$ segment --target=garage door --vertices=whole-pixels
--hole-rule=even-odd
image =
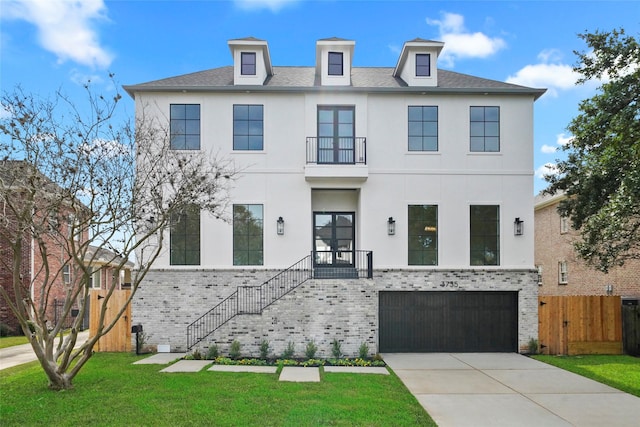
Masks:
[[[517,341],[518,321],[517,314],[518,292],[437,292],[390,291],[379,293],[379,352],[517,352]]]

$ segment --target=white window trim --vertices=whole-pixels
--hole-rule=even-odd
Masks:
[[[558,266],[558,284],[560,285],[564,285],[568,284],[568,266],[566,261],[559,261]]]

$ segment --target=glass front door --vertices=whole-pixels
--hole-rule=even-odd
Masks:
[[[354,138],[355,134],[354,121],[354,106],[318,106],[318,142],[317,147],[318,153],[317,160],[319,164],[353,164],[355,159],[354,152]]]
[[[317,267],[327,266],[328,267],[334,267],[339,266],[343,267],[354,266],[355,243],[354,228],[354,222],[355,214],[350,212],[345,213],[339,212],[314,212],[314,262]]]

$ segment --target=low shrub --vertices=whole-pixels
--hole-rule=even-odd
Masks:
[[[282,354],[282,359],[292,359],[295,353],[294,346],[293,342],[289,342],[286,347]]]
[[[299,364],[300,366],[307,367],[316,367],[323,366],[325,365],[325,361],[321,359],[315,359],[311,358]]]
[[[306,358],[308,359],[312,359],[314,358],[317,351],[317,347],[314,341],[313,340],[309,342],[308,342],[306,346],[305,353]]]
[[[262,340],[260,346],[260,357],[263,359],[267,359],[269,354],[270,344],[269,346],[269,341],[265,340]]]
[[[217,345],[215,344],[213,344],[208,348],[206,360],[215,360],[219,355],[219,350]]]
[[[369,356],[369,347],[367,343],[365,342],[364,342],[360,345],[359,350],[359,358],[363,359],[367,359]]]
[[[332,342],[332,354],[335,359],[340,359],[342,355],[341,344],[336,338]]]
[[[241,354],[241,345],[238,340],[234,340],[231,345],[230,348],[229,354],[230,358],[235,359],[239,359]]]

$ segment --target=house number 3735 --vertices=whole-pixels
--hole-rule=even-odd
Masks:
[[[458,281],[441,281],[440,287],[447,288],[458,288],[459,286],[459,285]]]

